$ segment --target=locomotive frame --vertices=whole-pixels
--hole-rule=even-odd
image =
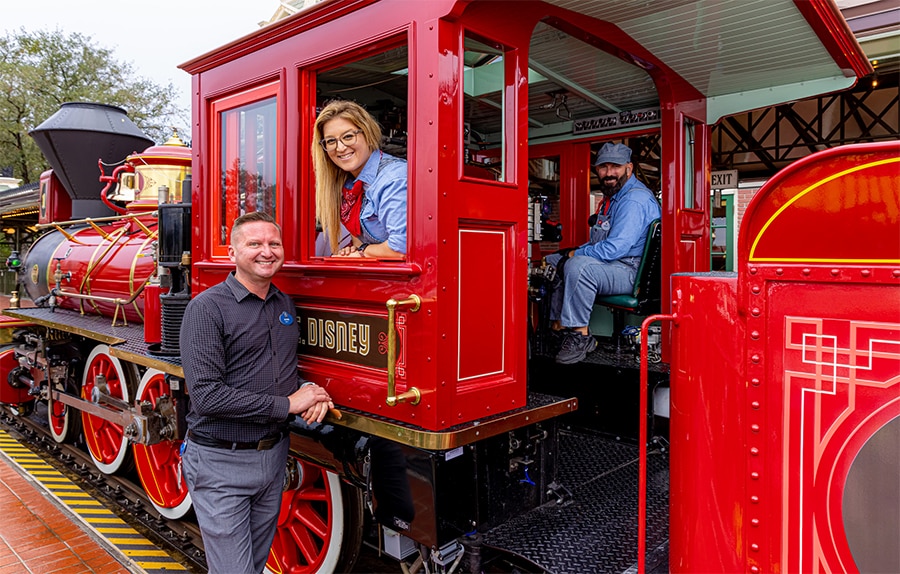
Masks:
[[[833,283],[890,302],[900,285],[900,255],[894,245],[872,258],[861,255],[900,227],[897,209],[875,217],[880,205],[897,205],[896,169],[863,176],[860,165],[894,166],[898,146],[852,147],[792,166],[760,192],[741,231],[740,271],[735,275],[708,274],[710,125],[725,115],[850,86],[871,69],[831,2],[663,2],[651,9],[603,1],[555,0],[509,3],[493,0],[331,0],[182,65],[193,77],[194,128],[190,153],[163,146],[129,156],[127,167],[101,181],[117,181],[116,195],[101,200],[137,216],[105,223],[80,215],[84,229],[71,234],[69,212],[98,207],[50,174],[42,191],[48,224],[74,249],[80,233],[97,238],[86,266],[72,267],[77,258],[53,253],[37,266],[46,306],[5,311],[20,331],[17,347],[0,355],[7,384],[0,383],[0,400],[23,414],[35,397],[48,403],[51,433],[60,442],[81,433],[73,410],[82,411],[85,437],[114,437],[88,445],[101,472],[115,472],[126,465],[130,443],[145,487],[161,514],[182,516],[190,506],[178,475],[178,449],[188,397],[177,352],[177,318],[190,296],[220,281],[232,267],[223,255],[230,221],[244,211],[272,211],[285,230],[286,265],[275,282],[294,298],[303,330],[297,351],[302,375],[327,387],[344,414],[312,428],[294,422],[282,517],[269,568],[339,571],[353,562],[362,534],[364,501],[380,525],[405,533],[436,570],[479,569],[482,552],[494,546],[545,571],[584,569],[585,562],[515,545],[529,519],[567,516],[595,502],[566,481],[585,448],[601,449],[596,433],[623,435],[646,447],[645,433],[665,428],[646,393],[671,386],[670,447],[621,463],[633,479],[648,466],[672,485],[650,484],[651,527],[644,533],[645,489],[628,490],[628,509],[615,532],[628,532],[626,561],[585,553],[588,568],[644,570],[644,548],[666,552],[672,571],[850,570],[877,563],[876,547],[849,535],[825,550],[815,536],[845,529],[829,512],[840,506],[826,489],[797,504],[793,485],[777,480],[790,474],[795,427],[780,424],[799,400],[781,393],[778,352],[761,344],[779,330],[759,323],[770,313],[754,297],[779,291],[785,278],[814,290]],[[649,321],[642,326],[641,362],[622,352],[618,333],[609,333],[608,355],[562,370],[545,354],[537,277],[541,256],[559,245],[546,231],[562,228],[570,245],[584,241],[591,198],[589,164],[600,142],[625,141],[635,148],[638,172],[660,190],[663,209],[660,305],[664,326],[653,345],[666,363],[648,366]],[[385,125],[385,148],[409,159],[408,256],[402,261],[334,261],[316,252],[315,197],[309,149],[312,122],[326,94],[362,99]],[[882,363],[871,408],[881,417],[853,437],[856,453],[897,444],[894,390],[899,379],[890,348],[900,337],[896,307],[864,312],[850,304],[828,316],[879,325],[873,355]],[[849,206],[866,237],[841,250],[787,255],[757,238],[780,238],[771,221],[791,213],[780,204],[796,208],[797,223]],[[141,238],[140,256],[155,263],[143,274],[111,267],[88,293],[97,254],[112,252],[119,236]],[[706,43],[744,25],[757,40],[718,50]],[[336,333],[367,333],[366,346],[317,343],[330,324]],[[104,298],[135,304],[126,325],[110,319]],[[775,50],[788,32],[798,38],[797,64],[786,63]],[[698,317],[707,317],[717,343],[711,366],[703,366],[709,343]],[[822,202],[805,204],[789,191],[805,185],[821,192]],[[743,414],[734,422],[702,401],[707,395]],[[124,276],[149,278],[99,295],[102,284]],[[747,485],[731,486],[717,459],[744,473]],[[403,468],[406,487],[395,493],[382,477]],[[867,484],[877,463],[854,471],[854,484]],[[700,39],[690,49],[666,45],[668,37]],[[695,466],[718,488],[712,497],[696,479]],[[604,529],[595,524],[582,531],[584,545]],[[840,193],[821,173],[841,173]],[[854,461],[834,456],[846,478]],[[585,389],[592,378],[619,388]],[[612,424],[625,404],[628,422]],[[813,522],[799,538],[788,530]],[[152,169],[171,168],[163,183]],[[77,293],[65,284],[83,278]]]

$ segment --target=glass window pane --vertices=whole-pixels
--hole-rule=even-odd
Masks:
[[[220,114],[221,151],[219,176],[221,193],[219,245],[228,245],[231,223],[238,217],[249,212],[264,211],[275,217],[277,201],[277,169],[276,152],[277,138],[276,115],[276,97],[270,98],[227,110]]]
[[[464,71],[463,83],[464,91],[464,111],[463,142],[465,168],[464,175],[484,179],[507,181],[504,163],[506,155],[505,138],[505,61],[503,48],[475,38],[467,33],[465,38]]]
[[[695,134],[694,123],[689,120],[684,120],[684,147],[685,151],[684,160],[684,196],[683,207],[686,209],[695,209],[695,187],[694,185],[696,174]]]

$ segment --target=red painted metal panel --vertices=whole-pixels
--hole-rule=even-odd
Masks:
[[[12,387],[5,379],[0,386],[0,403],[14,405],[28,403],[34,400],[34,397],[29,395],[27,387]],[[3,373],[9,373],[19,365],[13,349],[9,348],[0,353],[0,367]]]
[[[760,432],[750,434],[748,444],[758,455],[751,458],[747,471],[754,477],[749,494],[762,502],[752,507],[745,526],[750,553],[747,565],[765,571],[852,571],[860,569],[849,547],[840,506],[849,469],[862,444],[900,412],[900,187],[900,142],[837,147],[808,157],[789,166],[767,183],[750,204],[739,238],[742,310],[747,320],[747,366],[749,414]],[[869,536],[878,536],[878,526],[863,525]]]
[[[458,378],[460,382],[487,376],[503,374],[505,370],[504,364],[505,332],[511,310],[506,303],[509,276],[506,261],[507,248],[506,232],[494,229],[476,229],[468,227],[460,230],[459,241],[459,355]]]
[[[886,142],[836,148],[806,157],[776,175],[758,193],[748,207],[740,232],[739,255],[743,261],[768,262],[875,263],[900,264],[900,186],[897,182],[900,171],[900,142]],[[808,241],[796,241],[798,237]]]
[[[670,419],[670,568],[672,572],[741,572],[746,548],[743,544],[746,507],[746,449],[742,437],[749,433],[743,384],[742,325],[738,311],[736,277],[727,278],[680,275],[673,277],[673,305],[678,316],[673,332],[675,342],[671,364]]]
[[[769,500],[783,499],[783,504],[762,505],[759,517],[769,535],[760,539],[765,570],[778,568],[787,572],[859,570],[848,544],[841,507],[847,475],[856,456],[867,439],[900,413],[900,304],[897,285],[873,285],[784,282],[773,277],[767,283],[764,379],[761,385],[769,440],[762,448],[767,461],[762,471],[760,496]],[[875,537],[879,524],[858,525]]]
[[[900,232],[899,143],[838,147],[794,163],[765,185],[751,203],[740,232],[738,278],[675,276],[673,281],[678,322],[672,367],[672,523],[671,570],[769,572],[858,571],[872,557],[864,547],[851,548],[846,531],[844,497],[849,472],[865,443],[900,415],[900,259],[897,254]],[[873,521],[854,524],[854,535],[869,539],[883,535],[882,526]],[[714,485],[708,492],[680,474],[699,475]],[[721,342],[735,336],[732,369]],[[878,467],[874,473],[896,474],[900,469]]]

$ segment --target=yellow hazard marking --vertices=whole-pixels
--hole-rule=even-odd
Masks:
[[[182,565],[176,562],[149,562],[134,560],[135,563],[146,571],[166,571],[177,570],[186,571],[186,568]]]
[[[11,437],[5,430],[0,429],[0,458],[5,458],[22,472],[28,474],[82,524],[102,537],[108,550],[119,554],[119,561],[133,570],[137,568],[147,574],[152,574],[188,570],[164,551],[156,548],[155,544],[125,522],[77,484],[36,454]],[[140,560],[146,556],[151,560]]]
[[[106,539],[114,544],[118,545],[137,546],[146,545],[150,546],[154,546],[153,543],[146,539],[122,538],[116,538],[110,537]]]

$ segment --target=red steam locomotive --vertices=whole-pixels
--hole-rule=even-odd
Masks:
[[[41,225],[48,230],[23,257],[9,260],[34,308],[8,308],[4,325],[14,340],[0,356],[0,401],[21,417],[45,403],[49,431],[56,441],[83,441],[100,471],[118,473],[132,458],[148,495],[160,514],[181,518],[191,503],[177,472],[187,404],[177,333],[189,297],[220,281],[231,268],[226,252],[230,222],[244,212],[268,210],[285,229],[286,264],[276,283],[294,298],[301,326],[297,363],[304,377],[326,386],[343,413],[311,428],[294,422],[282,515],[268,566],[272,572],[341,571],[350,568],[371,522],[387,552],[400,560],[415,550],[432,571],[479,571],[500,565],[553,573],[663,568],[678,572],[893,571],[900,569],[900,459],[900,180],[898,143],[852,146],[820,152],[784,168],[761,189],[743,217],[735,273],[710,273],[710,126],[724,116],[851,86],[871,69],[831,0],[620,3],[603,0],[331,0],[182,65],[193,76],[194,144],[153,146],[113,107],[70,103],[33,133],[54,169],[41,182]],[[558,366],[549,351],[544,254],[585,241],[596,192],[589,166],[601,143],[623,141],[634,150],[635,172],[661,196],[663,219],[648,247],[635,294],[599,300],[591,329],[602,335],[600,348],[577,365]],[[362,102],[383,126],[385,150],[409,160],[408,255],[402,260],[338,260],[319,254],[310,142],[317,109],[335,97]],[[96,167],[128,158],[97,184]]]

